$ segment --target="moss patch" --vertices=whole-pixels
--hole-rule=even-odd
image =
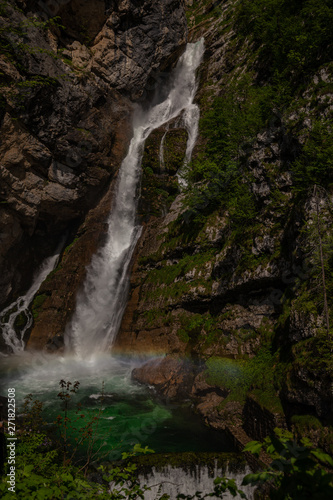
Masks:
[[[36,295],[36,296],[33,301],[31,308],[34,319],[37,319],[40,311],[45,301],[48,297],[48,295],[44,294],[39,294],[41,295]]]

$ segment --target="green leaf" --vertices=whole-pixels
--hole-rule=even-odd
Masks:
[[[32,464],[28,464],[30,465],[25,465],[24,468],[23,473],[25,476],[29,476],[33,469],[34,469],[34,465]]]
[[[264,472],[256,473],[252,473],[248,474],[243,478],[242,485],[249,485],[247,484],[255,485],[260,484],[266,482],[271,479],[272,479],[273,474],[269,471],[262,471]]]
[[[333,467],[333,459],[327,454],[318,450],[312,450],[311,453],[313,455],[320,461],[323,463],[324,463]]]
[[[244,449],[242,450],[245,452],[249,452],[255,455],[259,455],[260,452],[263,446],[263,444],[257,441],[252,441],[248,443],[247,443]]]

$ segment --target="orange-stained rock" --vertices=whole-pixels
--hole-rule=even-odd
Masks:
[[[198,367],[189,361],[182,359],[170,357],[168,357],[161,359],[157,359],[151,360],[142,366],[133,370],[132,374],[132,378],[138,382],[153,386],[164,396],[171,398],[181,397],[185,395],[188,396],[195,377],[198,371]]]

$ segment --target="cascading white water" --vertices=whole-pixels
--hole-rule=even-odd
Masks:
[[[182,168],[178,171],[177,175],[180,186],[184,188],[187,186],[186,175],[189,163],[190,163],[193,151],[198,135],[199,130],[199,126],[200,110],[198,105],[193,102],[198,86],[196,79],[194,79],[192,91],[192,98],[191,102],[184,110],[182,118],[183,124],[188,132],[188,136],[186,149],[184,163]],[[202,43],[203,45],[203,38]],[[202,54],[203,57],[203,51]]]
[[[247,474],[252,472],[248,465],[239,464],[236,468],[237,472],[229,467],[223,469],[215,465],[214,470],[210,470],[206,465],[196,465],[195,469],[184,466],[182,467],[173,467],[170,465],[163,467],[162,470],[157,470],[154,466],[148,475],[139,475],[140,484],[150,487],[150,490],[144,493],[144,500],[154,500],[158,497],[159,498],[164,494],[169,495],[169,498],[175,499],[179,494],[188,495],[194,495],[198,491],[205,493],[214,491],[214,478],[219,477],[226,477],[229,479],[234,479],[237,486],[245,493],[248,500],[253,499],[254,488],[248,485],[244,486],[241,485],[243,477]],[[223,499],[229,500],[235,498],[229,491],[223,494]],[[213,495],[213,499],[222,498]]]
[[[199,126],[200,111],[198,105],[193,104],[186,109],[183,114],[183,122],[186,129],[188,133],[188,137],[186,149],[184,162],[183,166],[178,173],[178,181],[182,187],[186,187],[187,185],[185,178],[188,166],[191,160],[193,150],[198,136]]]
[[[0,365],[0,393],[5,393],[8,387],[16,387],[17,401],[21,401],[29,391],[43,401],[49,416],[49,422],[53,422],[58,412],[54,397],[58,390],[58,381],[62,379],[81,382],[79,397],[84,404],[89,419],[96,408],[94,403],[103,388],[103,399],[107,398],[108,404],[103,404],[99,427],[103,457],[105,452],[110,452],[109,459],[115,459],[114,453],[120,454],[123,445],[126,452],[140,439],[141,443],[162,452],[182,449],[185,445],[196,451],[193,441],[206,445],[208,450],[213,443],[207,444],[208,435],[206,429],[200,431],[185,414],[183,423],[179,423],[179,415],[172,420],[173,405],[169,408],[155,403],[145,389],[131,382],[131,373],[136,360],[125,361],[101,352],[110,344],[117,331],[126,302],[127,273],[133,250],[142,229],[136,225],[137,194],[140,175],[140,163],[145,140],[152,131],[178,116],[186,122],[186,115],[190,116],[196,90],[195,73],[204,52],[204,45],[202,40],[196,44],[190,44],[172,74],[169,82],[167,98],[147,111],[138,110],[135,116],[133,137],[128,154],[120,169],[112,211],[109,220],[109,230],[106,244],[93,259],[88,271],[84,289],[78,298],[76,311],[66,330],[66,342],[80,356],[57,355],[41,352],[24,352],[19,356],[9,356],[2,359]],[[54,268],[58,255],[44,263],[45,272],[40,274],[25,297],[21,298],[4,311],[6,317],[13,313],[11,307],[21,307],[21,301],[29,304],[46,275]],[[189,163],[195,141],[195,134],[189,133],[185,162]],[[7,342],[15,352],[23,347],[22,339],[17,341],[10,334]],[[182,477],[178,474],[176,481],[181,483]],[[171,480],[168,473],[164,480]],[[214,435],[214,451],[217,439]],[[109,425],[112,420],[112,431]]]
[[[41,285],[48,275],[57,265],[61,251],[64,245],[65,238],[63,238],[57,248],[55,254],[45,259],[35,276],[31,286],[25,295],[20,297],[3,310],[0,315],[0,331],[6,345],[11,349],[14,354],[18,354],[23,351],[25,346],[24,339],[25,334],[32,324],[33,320],[29,307],[34,297]],[[19,335],[17,332],[17,328],[15,328],[15,324],[20,315],[23,322]]]
[[[160,145],[159,154],[160,171],[164,171],[165,169],[164,151],[164,147],[166,136],[169,130],[169,126],[167,124],[166,129],[166,130],[162,137]]]
[[[194,44],[188,44],[185,52],[170,76],[169,91],[167,97],[161,102],[147,110],[137,109],[133,122],[133,134],[128,153],[120,168],[115,195],[115,201],[108,220],[108,234],[106,243],[94,257],[88,270],[83,290],[78,295],[76,309],[72,319],[65,332],[66,345],[83,359],[104,351],[111,346],[119,327],[125,307],[128,284],[127,273],[135,246],[142,229],[136,225],[137,193],[140,177],[144,142],[151,132],[175,118],[183,111],[192,108],[196,89],[196,71],[201,61],[204,51],[204,39]]]

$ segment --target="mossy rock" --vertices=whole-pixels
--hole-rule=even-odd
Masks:
[[[42,308],[43,305],[48,296],[49,295],[43,294],[39,294],[34,298],[31,309],[34,319],[37,319],[41,308]]]
[[[183,166],[185,156],[187,140],[187,132],[183,129],[175,129],[169,131],[166,136],[164,146],[164,163],[166,171],[171,175],[175,175],[179,169]]]
[[[14,327],[16,331],[17,329],[22,330],[26,325],[28,321],[28,319],[27,315],[23,312],[21,312],[16,318],[14,323]]]
[[[295,426],[296,430],[302,435],[306,433],[311,430],[319,430],[323,428],[323,426],[319,419],[312,415],[293,415],[291,419],[291,423]]]
[[[280,398],[277,395],[273,388],[268,386],[266,390],[262,390],[256,389],[251,392],[250,395],[261,407],[273,413],[278,413],[283,415],[284,413]]]
[[[246,465],[246,461],[244,455],[237,453],[225,453],[203,452],[184,452],[182,453],[168,453],[144,455],[132,458],[131,457],[131,462],[135,462],[138,468],[138,473],[151,473],[152,467],[159,471],[160,471],[169,466],[176,468],[182,468],[186,470],[194,470],[200,465],[208,468],[213,474],[217,467],[220,468],[224,471],[236,472],[243,471]]]
[[[165,128],[161,128],[152,132],[146,141],[142,163],[143,170],[150,168],[153,174],[159,174],[166,173],[171,176],[175,175],[182,166],[184,162],[187,140],[187,133],[184,129],[178,128],[167,131]],[[164,167],[160,163],[160,149],[163,138],[164,138],[164,145],[163,149],[164,153]]]

